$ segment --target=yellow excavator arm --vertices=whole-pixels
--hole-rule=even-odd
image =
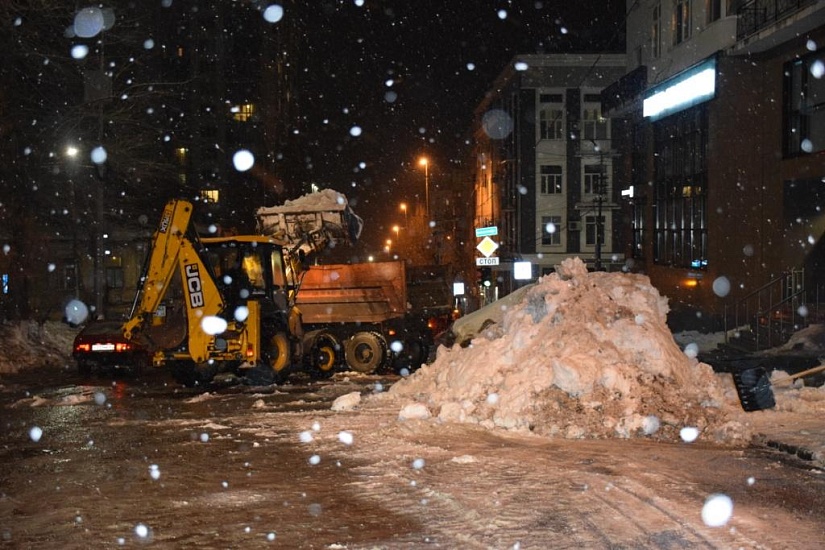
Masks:
[[[189,354],[196,363],[207,359],[208,349],[212,336],[203,330],[201,324],[205,318],[218,315],[224,306],[223,301],[210,270],[199,255],[200,244],[196,232],[191,228],[192,204],[185,200],[175,199],[168,202],[164,209],[159,226],[152,238],[150,253],[129,319],[122,326],[124,337],[138,340],[156,312],[168,289],[176,270],[179,271],[183,287],[188,329],[188,340]]]

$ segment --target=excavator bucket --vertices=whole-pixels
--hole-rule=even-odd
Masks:
[[[294,249],[302,249],[306,254],[340,242],[355,243],[360,236],[363,226],[363,220],[352,211],[345,196],[331,189],[308,194],[294,200],[288,200],[282,206],[265,207],[259,208],[256,213],[257,224],[259,233],[273,238]]]

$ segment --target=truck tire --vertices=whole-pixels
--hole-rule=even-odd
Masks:
[[[395,363],[395,371],[399,374],[409,374],[420,368],[421,365],[427,361],[429,351],[429,347],[422,339],[412,339],[404,342],[404,346],[400,353],[397,355]]]
[[[343,349],[339,341],[334,335],[327,333],[321,333],[315,337],[310,348],[310,353],[308,358],[311,377],[320,379],[329,378],[335,371],[340,363],[343,356]]]
[[[382,366],[386,357],[387,345],[385,340],[382,335],[374,332],[358,332],[345,342],[345,356],[348,367],[354,371],[367,374],[372,373]]]

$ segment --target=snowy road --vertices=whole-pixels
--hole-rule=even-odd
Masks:
[[[59,372],[51,376],[29,374],[4,378],[0,390],[3,420],[0,435],[0,546],[12,548],[87,547],[229,548],[246,547],[301,548],[813,548],[825,544],[825,473],[780,454],[761,449],[730,449],[692,444],[663,444],[639,440],[573,441],[487,430],[476,425],[438,424],[432,421],[397,421],[398,405],[381,399],[368,401],[359,411],[333,412],[329,407],[336,397],[354,391],[373,393],[378,382],[386,389],[393,380],[365,377],[271,388],[230,388],[205,395],[180,389],[160,375],[116,383],[101,378],[83,386],[71,373]],[[707,527],[701,516],[706,498],[719,492],[733,499],[733,515],[723,527]]]

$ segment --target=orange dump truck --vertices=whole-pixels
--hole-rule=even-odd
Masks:
[[[350,264],[313,265],[304,272],[296,295],[295,304],[300,312],[306,336],[304,341],[315,342],[316,352],[329,362],[331,368],[344,367],[360,372],[369,373],[384,368],[413,370],[425,362],[432,344],[432,336],[424,321],[410,311],[408,300],[405,263],[400,261]]]

